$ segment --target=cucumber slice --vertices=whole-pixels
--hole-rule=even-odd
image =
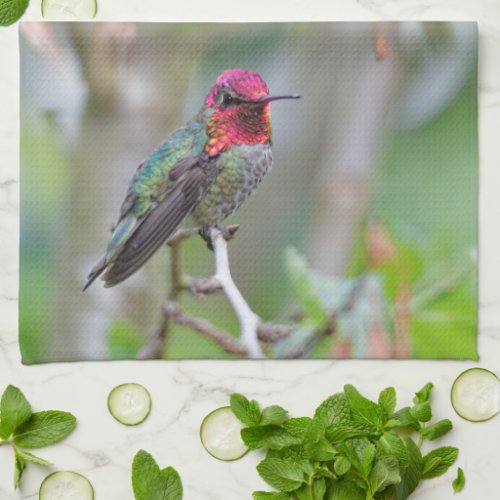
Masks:
[[[71,471],[59,471],[51,474],[45,478],[40,487],[39,492],[39,500],[94,500],[94,491],[92,486],[88,479],[82,475]]]
[[[500,412],[500,381],[496,375],[490,371],[482,368],[472,368],[463,372],[458,376],[453,385],[451,391],[451,403],[457,414],[461,417],[472,422],[481,422],[486,421],[492,418]]]
[[[75,21],[95,18],[97,11],[97,4],[96,0],[42,0],[42,16],[51,20],[66,21],[74,20]]]
[[[231,461],[236,460],[242,457],[248,452],[248,448],[241,439],[240,430],[246,426],[237,419],[229,406],[216,409],[205,417],[200,428],[200,435],[201,441],[204,447],[209,454],[218,459],[224,461]]]
[[[149,392],[141,385],[134,383],[127,383],[115,387],[110,393],[108,399],[108,408],[111,414],[116,420],[125,425],[132,426],[142,423],[148,416],[151,410],[151,398]]]

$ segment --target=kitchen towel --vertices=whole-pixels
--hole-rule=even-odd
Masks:
[[[477,26],[471,22],[341,23],[166,24],[162,23],[20,23],[21,80],[21,203],[19,336],[23,360],[26,364],[78,360],[146,359],[345,358],[410,358],[477,359]],[[210,178],[210,194],[237,205],[246,192],[235,193],[228,187],[244,174],[247,188],[260,180],[261,170],[244,171],[244,165],[268,164],[269,110],[272,123],[273,168],[248,200],[224,224],[241,226],[227,244],[230,274],[241,293],[235,309],[235,291],[224,294],[214,276],[214,253],[194,230],[164,245],[128,279],[108,289],[99,278],[83,292],[89,274],[106,252],[108,241],[135,234],[142,220],[164,200],[156,194],[161,183],[186,187],[193,171]],[[176,162],[180,143],[200,150],[195,162],[184,161],[174,174],[164,165]],[[141,206],[121,206],[139,164]],[[270,94],[301,94],[301,98],[262,104],[241,101],[265,97],[268,86]],[[204,106],[205,120],[162,142],[173,131],[187,123]],[[199,224],[187,215],[180,226],[199,230]],[[199,200],[184,211],[198,211]],[[235,151],[250,152],[244,161]],[[221,168],[214,174],[202,169]],[[152,241],[162,233],[152,231]]]

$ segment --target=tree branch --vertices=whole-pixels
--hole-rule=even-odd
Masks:
[[[240,340],[246,347],[248,356],[253,359],[258,359],[264,357],[258,338],[257,331],[261,320],[251,309],[235,284],[232,278],[230,271],[227,243],[237,229],[234,225],[223,230],[216,228],[212,229],[210,235],[215,257],[215,273],[214,278],[219,282],[237,317],[240,324]]]

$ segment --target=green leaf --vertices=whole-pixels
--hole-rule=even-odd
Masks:
[[[248,426],[253,426],[259,424],[261,419],[261,415],[258,403],[255,401],[249,401],[246,397],[242,395],[237,393],[233,393],[230,397],[230,405],[233,412],[236,417],[244,424]]]
[[[76,419],[72,414],[65,412],[53,410],[33,413],[27,421],[14,432],[14,442],[16,446],[23,448],[39,448],[53,444],[65,438],[68,434],[72,432],[76,425]]]
[[[453,427],[452,422],[448,419],[443,419],[427,427],[421,429],[420,433],[422,437],[431,441],[443,436],[450,431]]]
[[[394,413],[390,416],[390,420],[385,423],[384,426],[386,429],[399,427],[402,428],[412,428],[417,430],[421,427],[416,417],[412,412],[410,407],[404,407]]]
[[[15,450],[15,456],[14,479],[14,490],[15,488],[16,490],[19,485],[24,471],[26,467],[26,462],[24,458]]]
[[[287,420],[283,424],[283,426],[288,433],[302,440],[308,428],[312,421],[312,419],[308,417],[300,417],[298,418],[291,418]]]
[[[319,478],[315,478],[312,487],[313,497],[311,497],[315,500],[323,500],[327,488],[326,486],[326,482],[325,478],[321,477]]]
[[[4,439],[8,439],[16,429],[29,419],[32,414],[31,406],[20,389],[14,386],[10,385],[5,389],[0,402],[0,438]]]
[[[337,450],[332,445],[325,437],[325,428],[323,422],[317,420],[313,420],[310,425],[304,437],[304,448],[309,458],[319,461],[328,461],[334,459],[337,454]]]
[[[375,447],[367,438],[357,438],[348,440],[338,446],[339,451],[345,455],[346,457],[364,478],[368,478],[371,472],[376,453]]]
[[[263,426],[259,426],[247,427],[241,430],[241,436],[243,441],[250,449],[267,448],[280,450],[279,449],[296,444],[300,444],[301,439],[290,434],[282,427],[274,425],[267,425]]]
[[[341,476],[345,474],[349,471],[351,467],[351,463],[345,456],[341,455],[335,460],[334,464],[334,468],[335,472],[338,476]]]
[[[326,321],[326,312],[321,301],[313,279],[312,278],[310,269],[305,258],[294,248],[287,248],[285,257],[287,272],[292,292],[302,307],[305,317],[319,327],[325,326]]]
[[[378,402],[379,406],[383,409],[387,417],[388,417],[394,413],[396,406],[397,399],[396,390],[392,387],[388,387],[382,391],[379,395]]]
[[[415,393],[415,398],[414,396],[413,401],[416,405],[417,404],[425,403],[430,401],[431,392],[433,388],[433,384],[429,381],[422,389]]]
[[[429,402],[422,402],[424,403],[419,403],[410,409],[410,413],[420,422],[427,422],[431,420],[432,416],[432,410]]]
[[[148,500],[182,500],[183,490],[181,480],[176,470],[171,467],[168,467],[160,471],[159,475],[153,482],[148,496]]]
[[[290,500],[290,495],[286,493],[280,492],[267,492],[257,491],[252,494],[254,500]]]
[[[0,26],[7,26],[12,24],[19,20],[27,9],[30,0],[1,0],[0,5]]]
[[[406,500],[417,487],[421,479],[423,462],[421,453],[419,448],[411,438],[407,437],[404,440],[408,451],[409,463],[407,467],[400,471],[401,481],[396,487],[396,494],[397,500]]]
[[[272,405],[263,409],[261,418],[260,425],[264,425],[271,424],[281,425],[287,418],[287,413],[288,413],[285,409],[280,406],[276,405]]]
[[[437,477],[445,473],[452,464],[456,461],[458,454],[458,448],[447,446],[435,449],[423,457],[423,463],[422,478],[427,479]]]
[[[358,486],[353,482],[349,480],[343,478],[333,482],[326,492],[325,500],[366,500],[366,492]]]
[[[351,412],[352,418],[354,421],[362,423],[366,425],[373,425],[378,427],[381,419],[380,410],[377,404],[369,400],[360,394],[358,390],[353,386],[348,384],[344,386],[344,392]]]
[[[326,437],[329,441],[334,443],[357,437],[379,436],[381,433],[376,427],[370,424],[368,425],[355,422],[350,422],[346,424],[332,425],[327,427],[325,433]]]
[[[398,435],[392,432],[387,432],[382,435],[379,441],[378,449],[381,456],[394,456],[398,461],[400,467],[403,468],[407,467],[409,464],[409,457],[407,448],[404,440]]]
[[[139,450],[133,459],[132,468],[132,483],[134,494],[136,500],[149,500],[149,493],[153,484],[160,475],[160,468],[152,456],[147,452],[143,450]]]
[[[295,463],[285,460],[277,458],[266,458],[257,465],[257,470],[262,479],[276,489],[286,492],[292,491],[298,488],[304,481],[304,474],[301,468]]]
[[[401,477],[400,477],[398,460],[392,456],[382,456],[376,462],[370,474],[369,480],[370,488],[373,493],[382,491],[387,487],[401,482]]]
[[[457,475],[456,479],[453,480],[452,485],[453,489],[455,493],[458,493],[462,491],[465,485],[465,476],[463,470],[459,467],[457,471]]]
[[[16,449],[16,453],[26,461],[27,461],[40,465],[48,467],[54,465],[46,460],[34,455],[31,453],[24,450],[22,450]]]
[[[351,420],[350,411],[346,396],[342,393],[336,393],[328,398],[319,405],[315,412],[314,418],[323,422],[326,426],[342,424],[348,423]]]

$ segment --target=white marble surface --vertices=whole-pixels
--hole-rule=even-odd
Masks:
[[[260,457],[255,452],[234,463],[225,463],[214,460],[201,448],[198,436],[199,421],[213,408],[227,403],[229,393],[238,391],[259,399],[263,404],[280,403],[297,416],[307,414],[326,396],[340,389],[347,382],[353,383],[373,397],[385,385],[395,385],[399,390],[401,404],[409,402],[414,391],[430,379],[436,384],[436,417],[453,417],[448,395],[452,380],[460,371],[476,364],[468,362],[309,361],[303,362],[130,362],[57,364],[29,367],[21,366],[17,342],[18,230],[18,145],[19,139],[17,26],[0,30],[0,391],[9,383],[21,386],[36,409],[60,408],[73,412],[79,419],[78,429],[63,443],[40,451],[41,455],[55,463],[58,468],[80,471],[89,477],[96,489],[96,498],[110,500],[132,499],[130,468],[132,457],[139,448],[149,449],[163,466],[171,465],[178,469],[183,479],[186,500],[216,499],[221,500],[249,499],[253,490],[264,487],[254,468]],[[339,2],[304,0],[254,0],[239,8],[236,1],[99,0],[98,20],[174,21],[349,20],[411,19],[428,20],[478,20],[480,36],[480,163],[481,167],[480,234],[480,365],[500,372],[500,241],[498,225],[500,218],[500,140],[500,3],[496,0],[444,0],[423,2],[419,0],[346,0]],[[467,487],[459,497],[463,500],[499,500],[498,472],[500,468],[500,417],[485,424],[470,424],[455,417],[455,430],[442,441],[459,445],[461,452],[457,463],[466,471]],[[107,412],[105,402],[110,388],[126,381],[142,382],[152,393],[155,408],[147,422],[136,428],[126,428],[114,421]],[[10,450],[3,446],[0,450],[0,499],[37,498],[37,489],[47,470],[30,465],[20,492],[12,492],[12,459]],[[431,500],[454,499],[451,483],[453,472],[423,485],[412,498]],[[32,0],[25,20],[40,20],[39,0]]]

